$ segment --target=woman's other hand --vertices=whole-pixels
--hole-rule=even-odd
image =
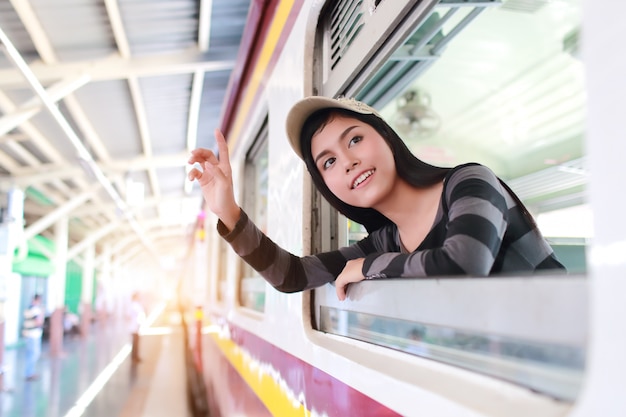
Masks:
[[[355,259],[349,260],[342,271],[338,276],[335,282],[336,292],[338,297],[341,301],[345,300],[348,285],[351,283],[359,282],[365,279],[365,277],[362,272],[364,258]]]
[[[227,144],[223,135],[219,129],[215,129],[215,135],[219,158],[211,150],[200,148],[193,150],[188,161],[190,165],[197,163],[201,166],[202,170],[200,170],[196,167],[192,167],[188,174],[189,181],[197,180],[201,187],[202,193],[207,205],[208,209],[220,218],[220,219],[229,230],[233,230],[236,223],[240,217],[240,209],[235,200],[233,188],[232,171],[230,164]]]

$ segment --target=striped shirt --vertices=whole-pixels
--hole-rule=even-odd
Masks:
[[[338,250],[309,256],[298,257],[282,249],[261,232],[242,211],[241,218],[230,233],[222,223],[218,221],[218,231],[231,245],[237,253],[279,291],[294,292],[317,287],[334,281],[350,259],[365,258],[362,272],[366,278],[448,276],[452,275],[485,276],[500,273],[529,272],[546,269],[565,269],[555,256],[553,250],[537,228],[526,219],[521,208],[490,169],[478,164],[465,164],[452,169],[445,178],[443,191],[433,226],[423,241],[415,251],[408,253],[401,244],[396,224],[390,224],[375,231],[359,242]]]
[[[24,318],[22,330],[22,336],[29,338],[38,338],[42,336],[43,313],[39,306],[35,305],[30,305],[24,312]]]

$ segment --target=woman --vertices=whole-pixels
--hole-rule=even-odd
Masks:
[[[414,156],[395,132],[374,109],[353,99],[340,98],[308,97],[295,104],[287,118],[287,133],[293,149],[304,161],[317,188],[336,209],[350,219],[365,226],[370,234],[364,239],[340,250],[299,258],[281,249],[256,228],[235,202],[227,146],[221,133],[216,131],[220,160],[208,149],[193,150],[189,164],[200,163],[204,172],[194,168],[189,173],[189,180],[198,180],[209,209],[219,217],[218,230],[239,255],[280,291],[293,292],[316,287],[334,281],[339,300],[345,299],[348,284],[371,278],[459,275],[485,276],[496,273],[515,273],[545,269],[564,269],[539,231],[533,219],[515,194],[487,168],[478,164],[466,164],[451,168],[440,168],[425,163]]]

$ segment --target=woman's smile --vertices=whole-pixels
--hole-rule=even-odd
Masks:
[[[355,189],[363,184],[367,180],[375,173],[375,169],[371,169],[364,172],[357,176],[357,177],[352,183],[352,189]]]

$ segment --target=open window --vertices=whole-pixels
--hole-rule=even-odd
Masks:
[[[585,276],[575,274],[586,272],[585,245],[591,234],[591,218],[581,215],[585,206],[584,193],[588,177],[583,146],[586,102],[582,64],[578,58],[578,35],[581,19],[581,6],[578,0],[497,1],[455,0],[399,2],[390,1],[368,2],[347,0],[329,3],[320,16],[316,46],[315,91],[322,95],[354,97],[376,108],[420,159],[435,165],[450,166],[476,161],[489,167],[510,185],[537,219],[541,229],[572,276],[492,277],[488,279],[410,279],[364,282],[353,288],[355,296],[347,302],[339,303],[331,284],[314,291],[313,321],[318,329],[423,356],[502,378],[561,399],[574,400],[580,388],[585,360],[586,303]],[[335,214],[317,218],[322,230],[337,227],[338,247],[354,242],[364,236],[364,230]],[[330,246],[326,241],[312,244],[312,248]],[[560,322],[560,317],[577,317],[569,323]]]

